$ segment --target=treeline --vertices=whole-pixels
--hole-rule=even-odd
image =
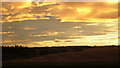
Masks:
[[[2,60],[16,59],[19,58],[29,58],[37,56],[41,56],[44,55],[57,53],[68,52],[82,51],[82,49],[87,48],[91,48],[91,46],[73,46],[59,47],[36,47],[32,48],[19,46],[9,47],[2,46]]]

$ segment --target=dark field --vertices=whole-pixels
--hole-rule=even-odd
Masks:
[[[2,66],[5,67],[19,67],[17,66],[22,67],[54,67],[52,66],[56,67],[54,66],[59,67],[57,66],[62,67],[89,67],[87,68],[92,67],[97,67],[95,68],[102,67],[102,68],[105,67],[109,68],[107,67],[112,68],[118,68],[118,65],[120,64],[116,63],[111,63],[113,62],[109,63],[111,62],[105,63],[100,62],[102,63],[98,62],[100,63],[94,63],[92,62],[90,63],[6,63]]]
[[[14,46],[16,47],[2,47],[2,59],[4,60],[8,60],[22,58],[29,58],[33,57],[46,55],[51,54],[61,53],[68,52],[74,52],[81,51],[86,48],[93,48],[90,46],[73,46],[69,47],[71,46],[63,47],[36,47],[32,48],[19,46]]]
[[[118,62],[119,53],[118,55],[119,46],[102,46],[98,47],[82,46],[76,46],[74,47],[56,47],[48,48],[50,47],[42,48],[31,48],[15,47],[10,48],[6,47],[3,47],[3,67],[10,66],[34,66],[32,67],[37,66],[35,67],[39,66],[40,67],[45,66],[49,67],[50,66],[69,66],[73,67],[71,66],[88,67],[104,67],[109,68],[107,67],[114,68],[118,68],[118,64],[119,60]]]

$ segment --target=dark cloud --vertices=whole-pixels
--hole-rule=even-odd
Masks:
[[[47,40],[62,39],[71,39],[73,38],[69,36],[78,36],[80,37],[76,37],[74,38],[79,38],[83,36],[93,36],[104,35],[108,33],[109,32],[113,32],[111,31],[115,32],[114,31],[110,29],[112,28],[113,30],[112,26],[108,26],[103,22],[102,24],[102,22],[98,24],[95,24],[95,22],[60,22],[60,20],[55,17],[50,16],[49,15],[50,19],[44,19],[34,20],[30,20],[18,22],[10,22],[12,23],[7,22],[2,24],[3,28],[3,33],[4,31],[15,32],[11,34],[3,34],[3,40],[9,40],[7,39],[14,40],[27,40],[31,42],[34,41],[43,41]],[[27,30],[23,28],[26,28],[27,26]],[[75,27],[79,27],[80,28],[75,28]],[[14,35],[18,35],[19,36],[14,36]]]

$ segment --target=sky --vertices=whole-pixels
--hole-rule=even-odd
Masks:
[[[95,46],[114,45],[118,45],[118,38],[119,40],[118,31],[119,30],[118,27],[119,27],[118,22],[119,21],[118,18],[119,18],[118,13],[119,9],[118,8],[118,2],[3,2],[2,5],[2,19],[0,24],[2,25],[2,29],[0,32],[0,33],[2,36],[2,40],[1,42],[3,46],[12,46],[16,44],[31,47],[43,47],[62,46],[82,46],[86,45],[91,46]]]

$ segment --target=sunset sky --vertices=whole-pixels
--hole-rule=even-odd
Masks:
[[[118,38],[119,40],[118,31],[118,23],[119,19],[118,12],[118,2],[115,2],[118,0],[110,0],[113,2],[3,2],[2,5],[2,24],[2,30],[0,33],[2,36],[2,45],[9,45],[11,46],[16,44],[31,47],[35,47],[62,46],[78,46],[87,45],[91,46],[96,45],[118,45]]]

